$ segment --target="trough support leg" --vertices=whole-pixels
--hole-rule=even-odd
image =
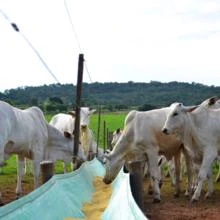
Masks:
[[[134,199],[141,210],[144,211],[143,206],[144,206],[143,199],[143,163],[140,161],[136,161],[131,163],[130,163],[129,167],[130,173],[130,181],[131,191],[134,198]]]
[[[46,183],[53,175],[54,171],[54,163],[51,161],[44,161],[40,163],[41,167],[42,177],[42,184]]]

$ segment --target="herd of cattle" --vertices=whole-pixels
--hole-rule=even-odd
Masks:
[[[106,173],[103,180],[107,184],[111,183],[117,175],[123,164],[134,161],[139,161],[143,163],[143,168],[147,165],[151,180],[153,189],[153,202],[157,202],[161,201],[160,194],[161,171],[158,162],[161,154],[169,161],[173,161],[175,168],[175,195],[179,197],[180,189],[181,154],[185,157],[185,162],[188,182],[185,194],[191,196],[191,202],[199,200],[202,188],[203,182],[208,179],[208,189],[205,197],[207,198],[211,196],[213,192],[212,171],[212,166],[215,160],[218,161],[220,152],[220,103],[216,96],[203,101],[200,105],[192,106],[185,106],[181,103],[174,103],[169,107],[142,112],[136,111],[131,111],[126,117],[123,130],[112,151],[105,158]]]
[[[179,197],[180,191],[180,185],[181,167],[185,164],[188,181],[185,195],[191,196],[191,202],[199,200],[202,188],[203,182],[208,179],[208,189],[205,197],[210,197],[213,192],[212,171],[213,162],[220,159],[219,155],[220,151],[220,102],[216,97],[212,97],[195,106],[185,106],[180,103],[174,103],[169,107],[161,108],[143,112],[133,111],[129,112],[125,120],[123,131],[119,130],[115,131],[112,142],[114,146],[113,150],[109,153],[104,155],[103,149],[99,149],[99,154],[101,158],[105,157],[103,162],[106,168],[106,172],[103,181],[107,184],[111,183],[124,165],[129,169],[129,164],[133,161],[140,161],[143,165],[143,176],[148,171],[150,178],[153,191],[153,202],[160,202],[161,167],[159,162],[163,157],[168,161],[168,165],[175,187],[175,195]],[[66,164],[72,162],[73,148],[74,144],[72,135],[75,123],[75,115],[74,111],[70,112],[66,114],[60,113],[54,116],[49,123],[46,122],[43,112],[37,107],[33,107],[23,110],[14,107],[0,100],[0,165],[3,166],[6,159],[12,154],[17,154],[17,169],[18,175],[16,193],[18,197],[22,193],[21,184],[21,179],[24,174],[25,160],[27,158],[33,161],[34,188],[39,186],[40,163],[45,160],[49,160],[53,162],[60,160],[64,162],[64,172],[66,172]],[[80,144],[77,157],[77,161],[81,163],[95,156],[97,144],[94,140],[92,131],[88,128],[89,122],[89,116],[96,111],[83,106],[80,113]]]

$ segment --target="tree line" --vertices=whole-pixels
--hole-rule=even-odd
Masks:
[[[220,96],[220,86],[209,86],[194,82],[190,83],[177,82],[175,81],[167,83],[163,83],[158,81],[152,81],[148,83],[139,83],[130,81],[126,83],[111,82],[101,83],[97,82],[93,83],[83,83],[82,90],[82,98],[81,105],[96,108],[100,107],[110,111],[114,111],[131,109],[146,110],[167,106],[174,102],[181,102],[186,105],[192,105],[200,103],[203,100],[212,96]],[[72,84],[52,84],[50,85],[45,85],[34,87],[32,86],[20,87],[13,89],[6,90],[2,93],[0,93],[0,99],[18,107],[38,106],[43,110],[47,112],[64,111],[74,108],[76,90],[76,86]]]

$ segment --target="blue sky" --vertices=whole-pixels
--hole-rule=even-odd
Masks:
[[[220,48],[220,1],[214,0],[118,0],[82,0],[78,1],[74,0],[0,0],[0,68],[1,76],[0,91],[21,86],[33,86],[57,83],[41,62],[22,36],[26,37],[37,50],[54,74],[60,83],[71,83],[76,84],[78,59],[79,52],[84,54],[88,71],[84,71],[84,82],[125,82],[129,81],[140,82],[150,82],[151,80],[165,82],[175,81],[186,82],[196,82],[208,85],[220,86],[220,64],[219,60]],[[19,26],[21,34],[14,32],[7,19],[3,16],[2,11],[6,14],[10,20]],[[75,34],[72,30],[65,7],[66,2],[74,26]]]

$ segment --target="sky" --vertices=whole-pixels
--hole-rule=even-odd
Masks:
[[[172,81],[201,83],[205,85],[220,86],[220,0],[103,0],[0,0],[0,92],[13,88],[29,86],[47,85],[58,82],[63,84],[67,83],[76,84],[77,80],[78,57],[80,53],[84,53],[85,63],[83,81],[88,83],[99,82],[148,82],[153,81],[168,82]],[[21,31],[15,33],[9,22],[15,22]],[[32,48],[36,50],[51,71],[46,68]]]

